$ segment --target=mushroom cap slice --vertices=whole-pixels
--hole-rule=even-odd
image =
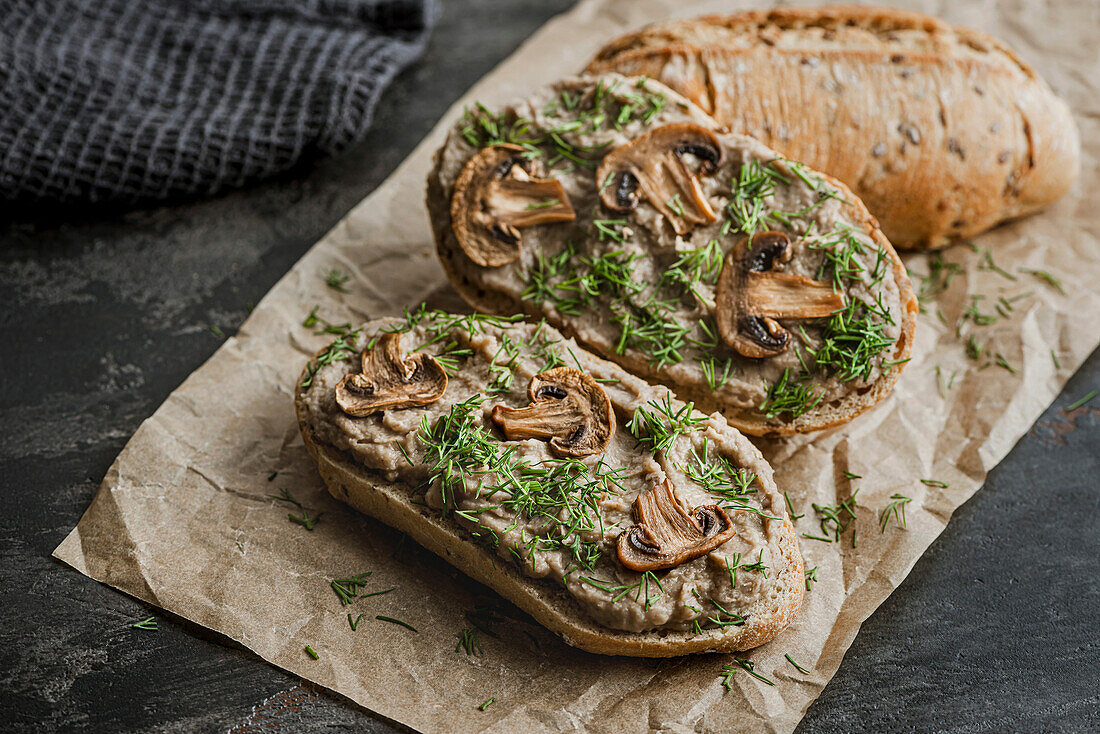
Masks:
[[[726,512],[717,505],[699,505],[688,514],[675,497],[671,483],[667,479],[664,483],[641,494],[634,502],[634,513],[638,522],[620,534],[617,543],[617,552],[621,564],[628,569],[639,572],[664,570],[673,568],[708,553],[732,538],[736,531]]]
[[[742,355],[751,358],[765,358],[779,354],[789,346],[790,334],[776,319],[809,319],[827,317],[846,306],[843,294],[834,290],[832,284],[779,271],[792,257],[789,237],[782,232],[766,231],[740,241],[726,256],[716,290],[716,316],[719,333],[726,344]]]
[[[430,354],[419,352],[403,357],[400,349],[401,333],[387,333],[380,336],[373,348],[362,353],[362,372],[345,375],[335,388],[336,403],[348,416],[363,417],[380,411],[428,405],[443,396],[449,380],[441,366]]]
[[[690,153],[701,162],[701,171],[708,174],[718,169],[723,155],[723,149],[718,139],[711,131],[692,123],[673,123],[656,128],[613,150],[604,157],[597,171],[597,181],[601,184],[600,198],[605,207],[616,212],[624,213],[635,209],[643,196],[668,220],[677,234],[685,234],[698,224],[716,222],[717,215],[709,203],[698,179],[688,168],[683,156]]]
[[[545,223],[573,221],[576,215],[559,180],[532,178],[525,167],[524,149],[514,145],[497,145],[483,149],[466,163],[456,181],[451,200],[452,229],[461,248],[472,261],[483,267],[496,267],[518,259],[522,237],[519,229]]]
[[[531,380],[528,391],[530,406],[515,409],[501,404],[494,407],[491,417],[509,440],[530,438],[549,439],[550,447],[556,455],[576,458],[600,453],[604,451],[616,429],[616,420],[610,400],[600,385],[589,375],[571,367],[558,367],[535,375]]]

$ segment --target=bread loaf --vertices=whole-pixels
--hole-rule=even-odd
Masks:
[[[654,24],[607,44],[590,64],[586,72],[650,76],[686,96],[731,130],[751,135],[790,158],[801,161],[846,183],[865,203],[898,249],[935,249],[986,230],[1003,221],[1034,212],[1065,194],[1079,171],[1079,137],[1068,107],[1028,65],[996,38],[918,13],[874,7],[830,7],[826,8],[784,8]]]

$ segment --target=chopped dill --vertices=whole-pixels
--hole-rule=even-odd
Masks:
[[[738,671],[742,670],[748,673],[755,678],[771,686],[776,685],[773,681],[760,674],[755,671],[755,663],[752,661],[735,657],[733,664],[728,664],[723,666],[720,676],[722,680],[722,685],[728,693],[732,688],[732,678]]]
[[[647,404],[636,408],[627,427],[639,444],[651,452],[666,451],[673,445],[679,436],[700,429],[707,419],[703,416],[694,414],[694,404],[689,402],[677,409],[672,406],[671,393],[666,393],[663,401],[651,400]]]
[[[402,620],[382,615],[376,615],[376,619],[379,620],[402,626],[414,632],[418,633],[417,628],[410,624]]]
[[[479,655],[483,653],[481,642],[480,642],[477,629],[469,629],[463,628],[459,634],[458,643],[455,648],[455,652],[463,650],[467,656],[474,655]]]
[[[351,275],[339,269],[335,268],[325,272],[325,283],[331,289],[343,293],[349,293],[346,285]]]
[[[295,523],[303,526],[308,531],[313,531],[316,521],[317,523],[324,514],[325,513],[319,513],[311,517],[307,511],[303,509],[300,516],[292,513],[288,513],[288,519]]]
[[[1082,407],[1091,401],[1099,393],[1095,388],[1065,409],[1068,411],[1072,411]]]
[[[1028,269],[1024,268],[1019,271],[1030,274],[1037,279],[1046,283],[1063,295],[1067,293],[1066,292],[1063,281],[1049,272],[1044,270]]]
[[[801,666],[793,659],[789,653],[784,655],[785,657],[791,665],[799,671],[805,674],[809,674],[811,672]]]
[[[890,496],[891,502],[882,511],[879,516],[880,532],[884,534],[892,516],[898,528],[907,529],[906,511],[906,506],[912,499],[898,493],[895,493]]]

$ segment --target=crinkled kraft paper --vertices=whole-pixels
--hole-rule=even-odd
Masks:
[[[892,397],[846,426],[811,436],[761,443],[802,518],[799,532],[819,533],[811,503],[833,504],[858,490],[858,545],[801,540],[807,567],[818,567],[818,579],[792,626],[772,642],[747,654],[774,687],[739,672],[725,692],[717,674],[731,656],[709,655],[659,660],[602,657],[578,652],[518,613],[435,557],[328,497],[300,439],[292,404],[292,387],[307,358],[328,340],[301,324],[311,306],[335,323],[397,314],[422,300],[451,309],[458,305],[435,258],[422,192],[432,154],[467,102],[501,103],[579,68],[607,39],[655,19],[734,9],[740,2],[589,0],[547,25],[458,102],[397,171],[307,254],[262,301],[244,325],[143,424],[113,464],[89,510],[54,554],[83,573],[239,641],[275,665],[330,688],[389,718],[425,731],[790,731],[839,666],[862,621],[896,588],[945,524],[1035,420],[1100,340],[1100,214],[1094,194],[1100,187],[1100,62],[1093,37],[1100,22],[1096,5],[1015,0],[1000,5],[913,1],[909,6],[1002,36],[1043,74],[1076,111],[1084,143],[1083,175],[1072,193],[1046,211],[976,239],[1016,281],[981,265],[980,254],[960,245],[945,254],[963,270],[920,318],[914,355]],[[969,360],[953,326],[976,294],[983,312],[992,312],[999,295],[1013,300],[1007,317],[974,330],[989,357]],[[479,604],[500,607],[507,617],[492,624],[499,637],[482,634],[483,656],[453,651],[467,612]],[[396,589],[343,606],[328,585],[330,579],[371,571],[365,591]],[[285,488],[322,518],[313,531],[288,521],[286,505],[266,496]],[[878,515],[895,492],[909,496],[908,528],[879,531]],[[322,272],[335,267],[353,273],[346,296],[325,287]],[[1064,295],[1022,269],[1048,270],[1065,281]],[[908,257],[912,274],[928,273],[928,256]],[[374,619],[378,614],[406,620],[419,632]],[[356,632],[349,627],[346,612],[364,615]],[[802,674],[785,662],[785,652],[811,672]],[[997,354],[1012,368],[982,365]],[[936,479],[948,487],[922,485],[920,478]],[[477,706],[492,696],[498,700],[482,712]]]

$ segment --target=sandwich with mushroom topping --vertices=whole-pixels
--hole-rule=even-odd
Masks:
[[[680,398],[721,414],[746,434],[777,436],[820,429],[850,420],[888,395],[910,353],[918,306],[903,265],[865,207],[842,183],[783,157],[749,137],[726,133],[694,104],[653,80],[612,75],[561,81],[503,109],[471,108],[440,150],[428,182],[428,203],[441,262],[460,295],[479,311],[500,314],[523,313],[547,321],[598,354],[647,379],[670,386]]]
[[[589,353],[548,325],[486,315],[453,315],[421,308],[400,320],[371,322],[342,334],[309,362],[296,387],[296,408],[303,439],[332,495],[404,532],[476,580],[491,587],[573,645],[595,653],[652,657],[748,649],[771,639],[788,625],[801,605],[805,584],[797,540],[769,466],[750,442],[719,415],[704,415],[658,388]]]

